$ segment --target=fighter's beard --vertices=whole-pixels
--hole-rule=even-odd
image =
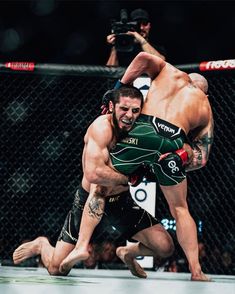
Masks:
[[[119,124],[118,126],[118,122],[116,118],[115,111],[113,114],[113,119],[114,129],[115,135],[117,139],[117,141],[121,140],[127,136],[128,135],[128,131],[124,129],[120,129]]]

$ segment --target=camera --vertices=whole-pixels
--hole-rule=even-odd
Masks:
[[[125,9],[121,9],[120,14],[120,21],[112,21],[111,26],[111,33],[115,34],[115,47],[117,51],[122,52],[132,52],[134,48],[134,37],[126,34],[129,31],[135,31],[139,32],[140,28],[139,27],[138,22],[134,21],[132,22],[128,22],[128,17],[127,10]]]

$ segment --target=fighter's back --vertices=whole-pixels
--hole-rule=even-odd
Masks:
[[[166,65],[159,74],[152,82],[143,108],[142,113],[154,116],[167,121],[183,129],[186,134],[191,130],[207,124],[208,116],[209,118],[210,107],[207,96],[205,94],[202,90],[194,86],[190,78],[186,73],[181,71],[167,63]]]

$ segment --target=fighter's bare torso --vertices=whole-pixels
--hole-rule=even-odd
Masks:
[[[152,81],[142,112],[144,114],[151,115],[167,121],[183,129],[186,134],[191,130],[199,126],[203,120],[208,120],[208,111],[207,107],[209,106],[207,96],[199,89],[192,84],[189,76],[185,73],[168,64],[167,64],[154,81]]]

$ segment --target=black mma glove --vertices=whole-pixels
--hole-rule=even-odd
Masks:
[[[150,172],[149,167],[145,166],[147,165],[142,164],[129,176],[129,180],[128,182],[130,186],[135,187],[139,185],[143,180],[144,176],[147,180],[148,179]]]
[[[151,167],[150,166],[146,166],[146,169],[144,177],[145,177],[147,183],[148,182],[157,182],[157,180],[156,176],[153,171]]]
[[[127,86],[119,80],[118,80],[115,85],[114,88],[115,90],[120,88],[124,86]]]
[[[165,173],[170,176],[180,174],[184,169],[185,164],[188,162],[188,153],[182,148],[183,149],[179,149],[171,153],[167,153],[160,156],[159,161],[158,161],[162,168]]]

